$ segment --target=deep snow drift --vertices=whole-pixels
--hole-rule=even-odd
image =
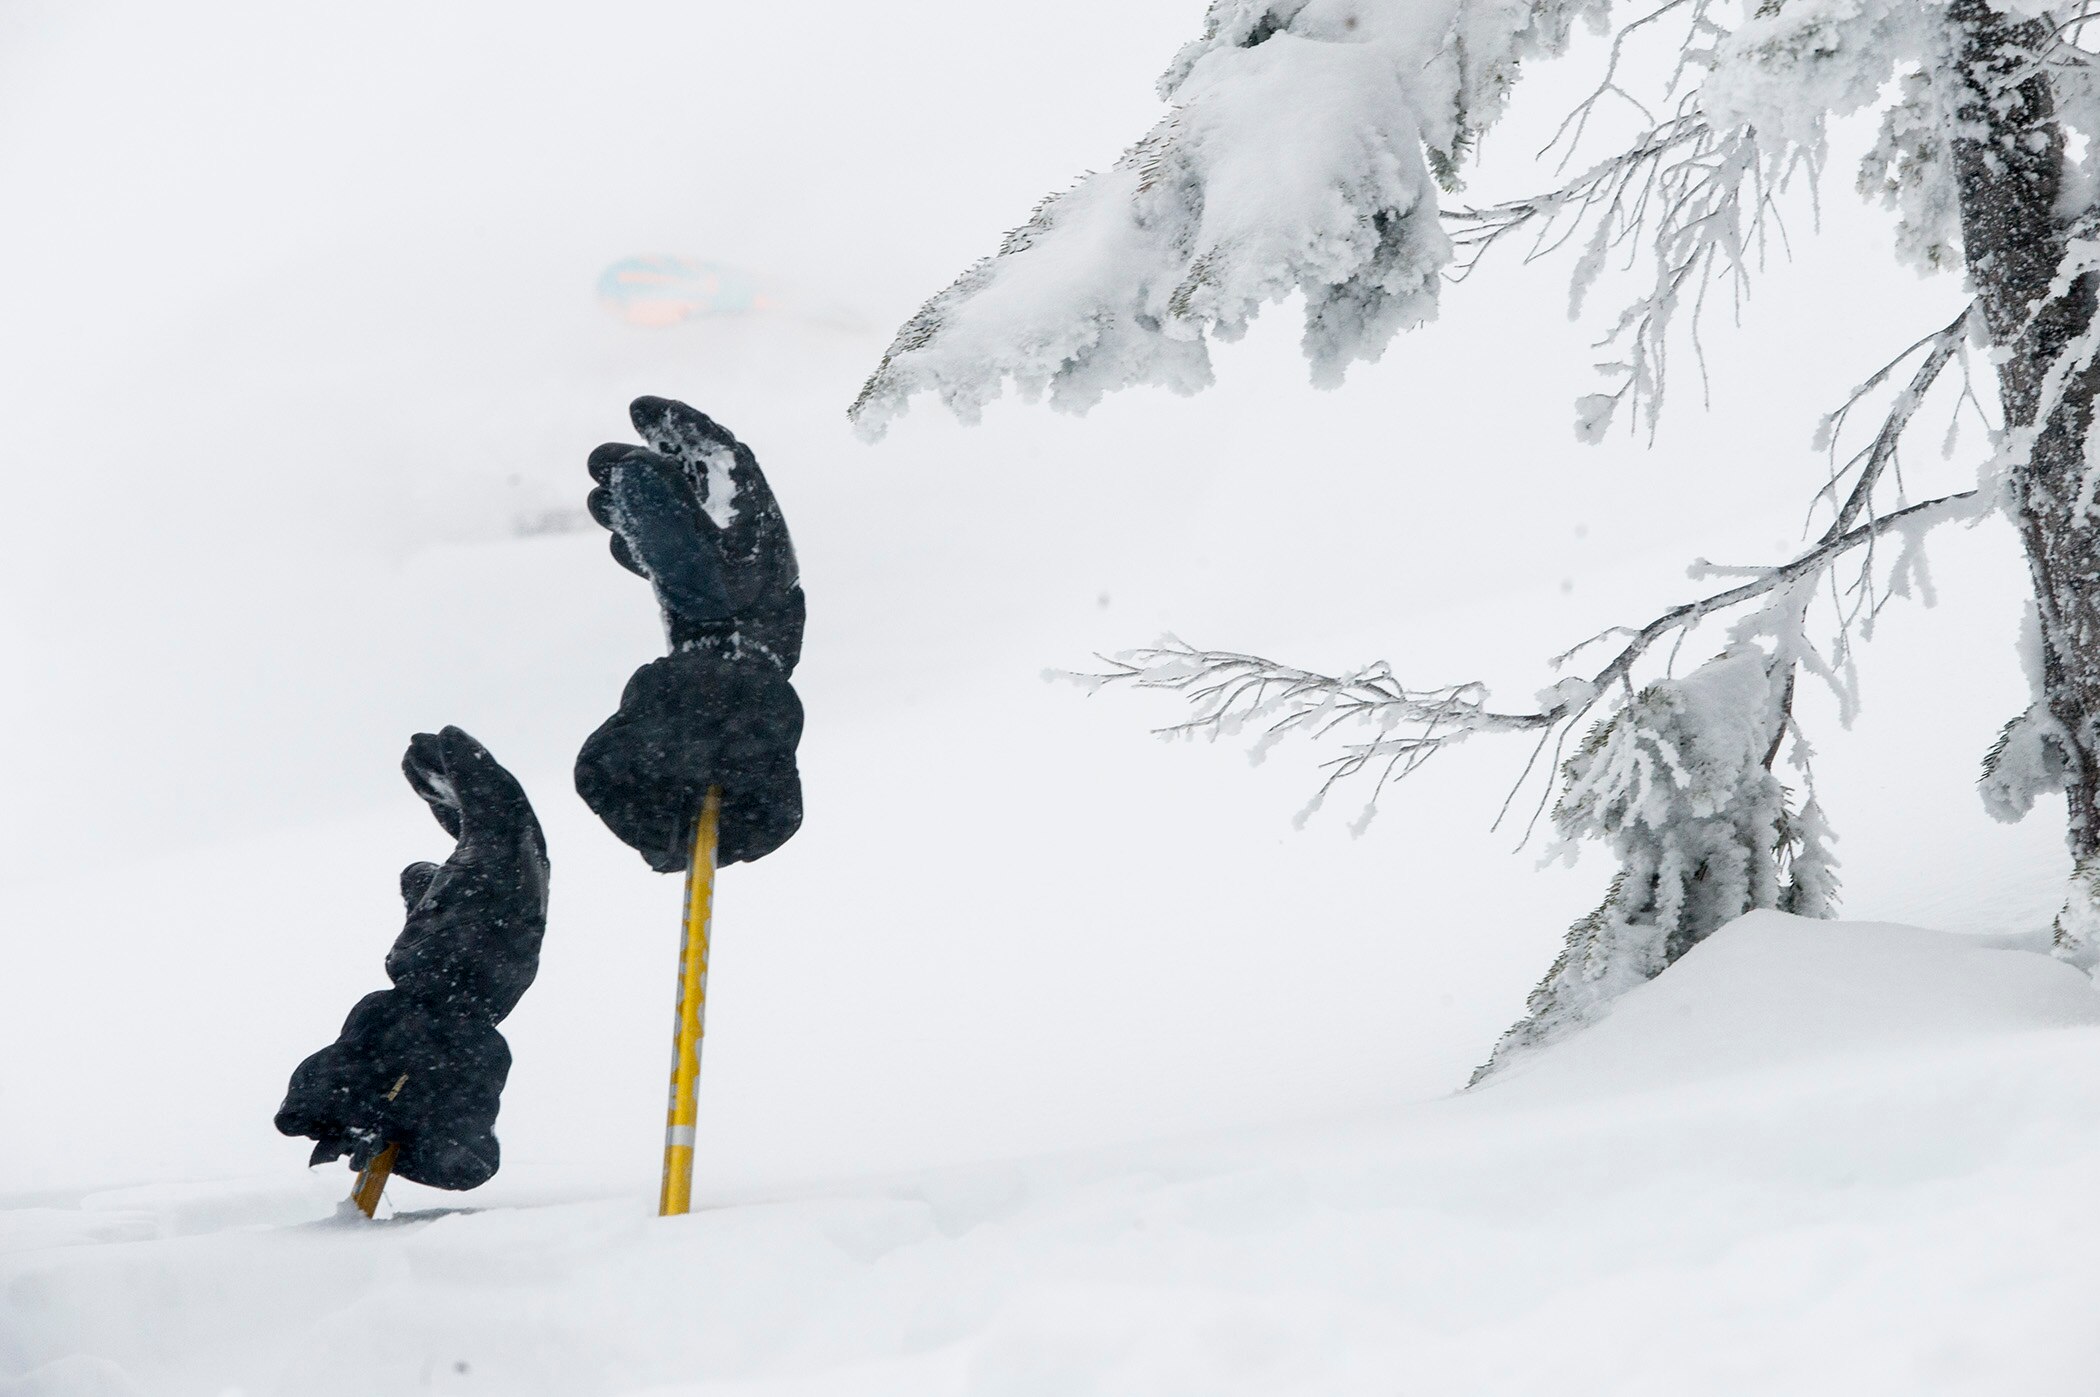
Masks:
[[[2086,1304],[2100,1273],[2100,1223],[2078,1202],[2100,1143],[2100,999],[2080,973],[2032,950],[1897,926],[1814,922],[1758,912],[1721,931],[1602,1022],[1474,1093],[1344,1122],[860,1180],[723,1202],[683,1219],[654,1219],[646,1195],[533,1207],[404,1211],[377,1226],[331,1220],[331,1190],[296,1179],[120,1190],[4,1216],[0,1361],[19,1373],[7,1396],[434,1393],[1081,1397],[1349,1397],[1410,1392],[1449,1394],[2052,1394],[2090,1393],[2095,1352]]]

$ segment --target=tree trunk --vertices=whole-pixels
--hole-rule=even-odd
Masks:
[[[2066,344],[2086,330],[2094,309],[2093,278],[2084,276],[2065,297],[2047,301],[2068,242],[2059,201],[2063,189],[2065,142],[2049,80],[2038,59],[2050,37],[2045,21],[2015,21],[1980,0],[1957,0],[1952,6],[1956,135],[1951,145],[1967,264],[1996,356],[2002,414],[2007,433],[2033,429],[2031,452],[2008,472],[2008,501],[2029,565],[2041,624],[2043,692],[2039,697],[2062,729],[2067,758],[2068,843],[2078,871],[2058,927],[2058,943],[2076,958],[2090,962],[2100,950],[2100,530],[2081,508],[2086,433],[2098,384],[2092,371],[2071,380],[2052,409],[2043,402],[2045,377]]]

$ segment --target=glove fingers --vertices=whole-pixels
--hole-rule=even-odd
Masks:
[[[587,511],[592,519],[610,532],[609,551],[616,562],[624,569],[644,578],[648,575],[619,532],[613,492],[608,486],[600,485],[590,490],[586,501]]]
[[[652,559],[667,572],[674,569],[677,554],[709,539],[712,528],[695,500],[682,499],[676,482],[664,482],[661,487],[648,477],[657,473],[677,474],[676,465],[632,444],[606,443],[593,450],[586,464],[595,485],[585,500],[589,517],[613,534],[612,555],[623,568],[654,581],[649,563]],[[629,537],[646,533],[649,538]]]
[[[636,575],[646,578],[647,574],[628,548],[624,539],[615,534],[610,537],[609,548],[610,554],[618,565]]]
[[[780,510],[769,483],[750,448],[739,442],[734,449],[732,469],[740,501],[748,504],[750,525],[755,534],[762,525],[781,519]]]
[[[440,865],[426,861],[420,861],[403,867],[400,877],[400,887],[405,906],[411,913],[422,900],[440,871]]]
[[[631,458],[647,458],[648,452],[629,443],[605,443],[594,449],[587,459],[587,469],[593,480],[600,485],[608,484],[615,468]]]
[[[462,827],[460,799],[449,772],[445,748],[438,734],[416,733],[411,739],[402,763],[404,773],[416,794],[424,800],[441,826],[456,840],[461,837]]]
[[[722,448],[734,449],[739,444],[734,434],[706,414],[680,401],[645,395],[630,403],[630,422],[653,450],[666,454],[684,455]]]
[[[668,463],[654,457],[647,462],[629,461],[614,470],[608,488],[614,527],[643,574],[655,584],[663,602],[674,611],[696,621],[727,620],[733,613],[715,528],[699,508],[689,486]]]
[[[748,562],[755,554],[760,530],[769,516],[778,519],[779,508],[753,452],[720,423],[683,402],[644,395],[630,405],[630,420],[654,452],[680,461],[699,498],[713,508],[718,519],[725,510],[711,495],[713,473],[727,473],[730,487],[727,508],[734,510],[734,517],[724,523],[731,547]]]
[[[404,774],[446,831],[463,844],[514,836],[519,825],[533,820],[530,804],[518,782],[475,738],[456,726],[448,725],[437,734],[419,733],[413,736],[403,760]]]

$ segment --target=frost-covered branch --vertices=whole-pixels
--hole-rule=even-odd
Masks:
[[[1768,230],[1784,234],[1777,201],[1795,165],[1809,162],[1809,151],[1796,149],[1784,164],[1770,160],[1750,125],[1715,126],[1687,97],[1676,114],[1653,126],[1629,147],[1552,190],[1495,205],[1445,211],[1460,278],[1470,274],[1497,243],[1520,231],[1530,234],[1527,262],[1577,243],[1581,249],[1570,281],[1571,314],[1576,314],[1616,255],[1630,268],[1645,261],[1645,289],[1624,307],[1599,345],[1618,357],[1597,367],[1618,380],[1610,391],[1585,397],[1578,406],[1578,433],[1592,441],[1603,433],[1621,407],[1629,407],[1653,431],[1666,389],[1670,335],[1679,311],[1689,309],[1694,348],[1709,292],[1717,282],[1730,286],[1737,304],[1748,291],[1750,272],[1766,251]]]
[[[1836,504],[1837,514],[1825,539],[1847,530],[1865,509],[1885,472],[1896,462],[1899,444],[1917,411],[1944,369],[1959,355],[1978,324],[1979,314],[1973,305],[1965,308],[1945,327],[1911,344],[1864,381],[1824,421],[1817,436],[1835,458],[1838,443],[1853,411],[1893,377],[1902,364],[1921,351],[1925,354],[1908,383],[1895,397],[1871,440],[1839,468],[1832,469],[1830,481],[1816,496],[1816,502],[1835,502],[1843,480],[1857,471],[1857,478],[1842,503]]]
[[[1426,689],[1407,686],[1384,661],[1341,675],[1327,675],[1236,652],[1201,650],[1175,638],[1105,659],[1107,672],[1078,677],[1092,690],[1116,684],[1181,693],[1194,710],[1189,717],[1160,731],[1167,736],[1222,738],[1255,731],[1255,758],[1290,735],[1324,736],[1351,728],[1370,728],[1373,735],[1348,743],[1330,763],[1320,791],[1299,818],[1312,814],[1337,783],[1370,769],[1378,774],[1357,829],[1367,822],[1385,786],[1418,770],[1431,756],[1478,733],[1557,730],[1580,721],[1609,692],[1632,693],[1635,667],[1663,641],[1681,636],[1711,616],[1778,594],[1785,616],[1757,614],[1736,629],[1739,637],[1760,632],[1788,637],[1797,630],[1802,588],[1821,576],[1838,557],[1895,530],[1920,530],[1967,513],[1977,493],[1972,489],[1900,508],[1832,534],[1788,562],[1761,570],[1738,585],[1670,609],[1637,628],[1613,627],[1556,659],[1556,666],[1603,640],[1625,637],[1620,648],[1587,678],[1567,678],[1541,693],[1534,709],[1500,709],[1490,706],[1488,689],[1478,681]]]
[[[1145,384],[1191,393],[1211,383],[1210,343],[1237,339],[1264,308],[1295,297],[1304,302],[1304,351],[1317,384],[1335,386],[1352,363],[1375,360],[1398,331],[1433,318],[1452,249],[1437,212],[1439,187],[1502,109],[1521,62],[1562,51],[1577,21],[1603,22],[1607,0],[1378,0],[1349,6],[1293,0],[1215,0],[1203,36],[1178,54],[1159,87],[1172,109],[1113,165],[1040,202],[1026,222],[904,324],[848,412],[863,436],[876,437],[920,394],[933,394],[967,422],[1008,388],[1080,412],[1109,392]]]
[[[1372,727],[1379,735],[1367,741],[1351,742],[1328,765],[1328,778],[1297,819],[1301,825],[1337,783],[1375,766],[1379,775],[1362,820],[1367,823],[1378,795],[1388,783],[1411,774],[1437,752],[1476,733],[1545,728],[1558,721],[1557,712],[1501,713],[1488,708],[1486,687],[1475,682],[1432,689],[1409,689],[1383,661],[1337,677],[1285,666],[1255,655],[1199,650],[1170,635],[1154,646],[1103,658],[1109,671],[1075,678],[1094,690],[1119,682],[1182,693],[1194,710],[1189,719],[1160,730],[1162,736],[1221,738],[1259,728],[1251,753],[1258,762],[1275,743],[1292,734],[1323,737],[1348,724]]]
[[[2050,64],[2090,68],[2100,56],[2083,42],[2084,29],[2100,17],[2100,7],[2088,4],[2079,6],[2048,29],[2049,43],[2042,60]]]
[[[1972,304],[1939,330],[1912,343],[1868,377],[1822,423],[1817,437],[1829,452],[1832,465],[1829,479],[1810,506],[1830,505],[1835,515],[1818,542],[1829,543],[1847,532],[1863,513],[1869,513],[1877,490],[1892,473],[1900,486],[1900,446],[1920,407],[1950,363],[1963,362],[1963,387],[1946,443],[1951,450],[1961,404],[1974,399],[1967,381],[1965,350],[1982,323],[1979,310]],[[1830,589],[1836,616],[1833,665],[1846,666],[1853,632],[1869,635],[1881,608],[1893,597],[1907,594],[1912,584],[1928,585],[1915,537],[1904,550],[1886,588],[1876,587],[1877,550],[1869,540],[1852,583]],[[1850,417],[1912,359],[1922,355],[1908,381],[1893,394],[1873,435],[1840,466],[1836,457]],[[1841,687],[1847,713],[1857,699],[1847,685]]]

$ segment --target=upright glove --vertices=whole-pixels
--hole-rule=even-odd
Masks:
[[[639,669],[624,690],[618,712],[589,737],[577,758],[577,791],[613,832],[662,873],[685,869],[702,798],[710,785],[723,791],[716,860],[723,865],[758,858],[776,849],[799,828],[803,803],[794,753],[802,731],[802,708],[789,680],[801,652],[805,607],[795,556],[781,511],[751,451],[711,418],[681,403],[645,396],[631,405],[631,420],[649,446],[602,445],[590,456],[590,513],[611,531],[613,558],[653,583],[672,653]]]
[[[457,845],[445,864],[411,863],[400,875],[407,920],[385,963],[394,988],[369,994],[352,1009],[336,1042],[305,1059],[294,1072],[275,1126],[285,1134],[316,1139],[311,1164],[348,1156],[359,1169],[389,1143],[398,1147],[394,1171],[415,1181],[447,1189],[472,1188],[493,1176],[501,1160],[493,1128],[510,1063],[509,1049],[495,1027],[515,1006],[535,976],[546,919],[549,867],[541,830],[521,787],[476,740],[455,726],[414,737],[403,760],[404,774]]]
[[[769,660],[790,675],[799,660],[805,611],[796,558],[780,508],[751,450],[707,415],[676,401],[644,396],[631,404],[630,419],[649,447],[615,443],[597,447],[587,463],[596,486],[587,498],[591,516],[612,532],[611,552],[620,565],[652,581],[674,651],[698,645]]]

